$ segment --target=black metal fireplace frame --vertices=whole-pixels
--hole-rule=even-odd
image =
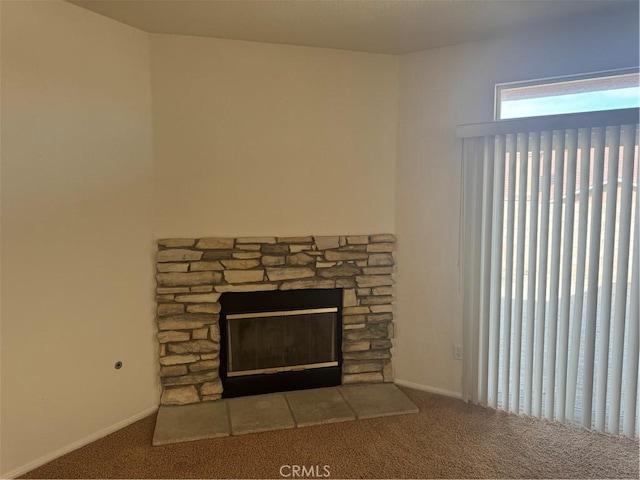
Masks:
[[[219,373],[223,388],[223,398],[228,398],[269,393],[335,386],[341,384],[342,370],[342,307],[343,289],[302,289],[300,290],[247,292],[227,292],[222,294],[220,298],[221,309],[219,322],[220,330],[220,362]],[[318,308],[326,308],[335,306],[338,310],[336,330],[335,347],[338,365],[301,371],[289,371],[274,373],[229,377],[227,368],[228,349],[227,345],[228,325],[226,316],[230,314]]]

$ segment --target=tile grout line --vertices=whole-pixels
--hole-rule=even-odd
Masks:
[[[229,436],[234,436],[231,419],[230,407],[228,399],[222,399],[225,403],[226,410],[228,423],[229,429]]]
[[[300,428],[298,425],[298,423],[294,414],[288,399],[287,392],[283,392],[283,395],[289,411],[291,415],[292,419],[294,423],[294,428]]]
[[[356,413],[354,409],[348,401],[346,397],[344,395],[341,389],[342,385],[341,385],[337,387],[338,392],[343,399],[346,404],[350,410],[354,415],[356,420],[360,419],[359,415]]]

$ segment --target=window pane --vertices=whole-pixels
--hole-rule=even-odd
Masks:
[[[503,85],[497,87],[497,119],[507,119],[571,113],[640,107],[640,76],[637,72],[632,73],[559,81]]]

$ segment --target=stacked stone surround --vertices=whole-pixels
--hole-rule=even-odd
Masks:
[[[161,405],[178,405],[221,399],[222,386],[219,376],[219,356],[220,334],[219,325],[220,295],[225,292],[237,292],[306,289],[343,289],[342,329],[343,345],[342,384],[392,382],[391,352],[393,333],[393,282],[395,238],[392,234],[342,236],[215,238],[179,238],[159,240],[157,256],[157,317],[162,391]]]

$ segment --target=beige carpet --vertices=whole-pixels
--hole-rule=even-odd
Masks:
[[[152,447],[155,414],[149,417],[28,473],[22,478],[280,478],[281,465],[320,466],[320,475],[324,474],[322,466],[327,465],[333,478],[639,478],[639,446],[637,441],[589,432],[578,428],[520,417],[469,405],[457,400],[407,389],[402,389],[421,410],[418,414],[381,418]]]

